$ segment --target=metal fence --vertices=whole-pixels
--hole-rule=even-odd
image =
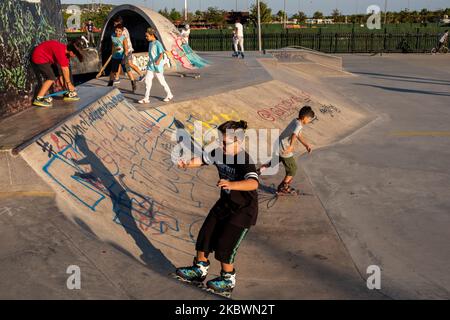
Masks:
[[[308,33],[288,32],[262,34],[262,45],[263,49],[278,49],[290,46],[300,46],[327,53],[356,53],[387,52],[407,52],[416,53],[429,52],[436,44],[438,40],[438,34],[418,33],[358,33],[354,32],[316,33]],[[228,33],[222,32],[213,34],[191,34],[190,39],[190,45],[194,50],[201,51],[227,51],[232,49],[232,36]],[[245,50],[252,51],[258,50],[258,37],[256,32],[245,34]]]

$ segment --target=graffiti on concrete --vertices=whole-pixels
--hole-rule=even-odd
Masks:
[[[127,215],[133,219],[141,231],[170,236],[185,241],[192,242],[194,237],[191,233],[192,225],[202,217],[194,213],[205,206],[196,194],[197,172],[178,169],[171,161],[171,152],[176,144],[156,125],[168,115],[158,110],[143,116],[126,101],[120,92],[103,98],[99,102],[83,111],[75,118],[43,138],[39,139],[36,143],[47,159],[42,168],[45,175],[78,203],[94,213],[106,205],[112,206],[113,215],[112,220],[123,225],[123,216]],[[177,216],[191,212],[183,221],[189,221],[186,225],[180,224]],[[181,206],[185,212],[179,212]]]
[[[173,39],[173,44],[169,51],[170,51],[170,59],[173,67],[180,69],[191,69],[202,68],[210,64],[209,62],[202,58],[193,51],[187,43],[185,43],[181,35],[171,32],[170,35]]]
[[[42,41],[52,39],[56,39],[61,41],[65,41],[65,37],[63,29],[63,24],[62,15],[56,13],[61,11],[60,0],[25,1],[7,0],[2,0],[0,3],[0,118],[23,110],[31,106],[31,100],[34,88],[37,84],[36,78],[30,64],[30,59],[33,48]]]
[[[258,116],[264,120],[273,122],[281,120],[286,120],[296,115],[303,105],[304,104],[308,104],[311,102],[311,98],[309,94],[302,91],[299,94],[283,100],[274,106],[268,108],[264,108],[257,111]]]
[[[331,104],[327,105],[322,105],[319,110],[323,114],[329,114],[333,118],[336,113],[340,113],[341,112],[338,108]]]

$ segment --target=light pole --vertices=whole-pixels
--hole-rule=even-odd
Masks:
[[[188,9],[187,4],[187,0],[183,1],[185,2],[184,7],[185,8],[184,11],[184,20],[187,21],[188,19],[188,11],[187,11]]]
[[[261,17],[260,4],[260,0],[257,0],[257,7],[258,25],[258,38],[259,52],[263,51],[262,50],[262,44],[261,27]]]
[[[286,9],[286,0],[284,0],[284,18],[283,16],[284,24],[283,22],[284,26],[284,29],[286,29],[287,16]]]
[[[385,26],[387,22],[387,7],[388,5],[387,0],[385,0],[384,15],[384,22]]]

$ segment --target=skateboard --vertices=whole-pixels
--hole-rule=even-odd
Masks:
[[[276,191],[275,194],[277,197],[288,196],[297,196],[301,195],[301,192],[299,190],[295,189],[294,189],[289,193],[285,193]]]
[[[198,73],[191,73],[181,72],[177,72],[179,73],[175,73],[182,78],[186,77],[190,77],[196,79],[198,79],[202,76]]]
[[[168,275],[170,276],[186,285],[193,286],[198,288],[211,294],[225,298],[230,299],[231,299],[231,292],[228,292],[220,293],[206,287],[203,282],[193,282],[187,281],[184,279],[180,277],[174,272],[173,272]]]
[[[111,54],[110,56],[100,70],[96,76],[96,79],[100,78],[101,76],[105,74],[104,71],[111,60],[112,56]]]
[[[49,94],[43,97],[45,98],[57,96],[63,95],[69,91],[67,90],[61,90],[63,91],[59,91],[54,93]]]

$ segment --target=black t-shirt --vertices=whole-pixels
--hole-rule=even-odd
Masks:
[[[87,23],[86,26],[88,32],[93,32],[94,24],[92,23]]]
[[[239,227],[248,228],[256,223],[258,212],[258,195],[257,190],[251,191],[223,190],[221,190],[220,198],[216,203],[211,210],[221,218],[228,218],[228,222]],[[220,179],[225,179],[231,181],[240,181],[249,179],[253,179],[259,182],[255,164],[250,159],[249,155],[244,151],[234,156],[223,156],[222,149],[216,149],[203,157],[203,163],[209,165],[214,164],[218,170]],[[215,159],[217,153],[219,160]]]

